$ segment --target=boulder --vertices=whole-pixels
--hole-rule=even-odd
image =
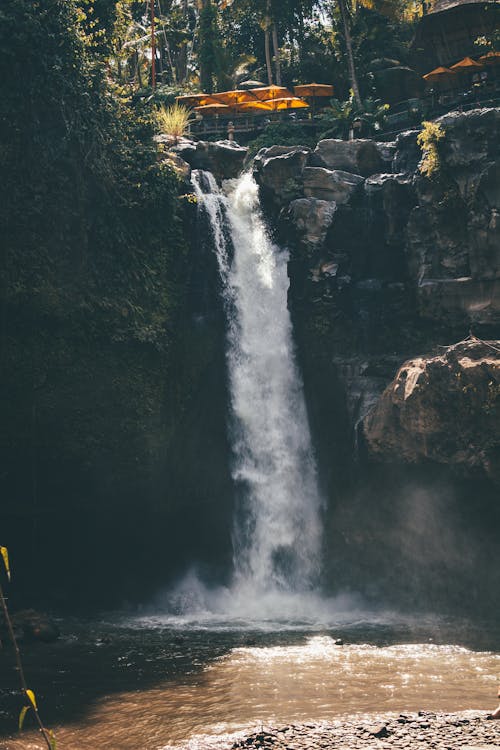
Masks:
[[[180,181],[185,183],[189,183],[191,176],[191,168],[188,162],[183,159],[176,152],[167,152],[162,160],[162,162],[172,169]]]
[[[20,611],[11,616],[12,625],[18,642],[51,642],[56,640],[61,635],[58,626],[48,615],[30,609]],[[3,640],[8,638],[5,623],[2,623]]]
[[[485,108],[462,112],[451,112],[437,119],[437,123],[441,125],[447,135],[444,140],[443,149],[443,154],[448,166],[456,169],[462,167],[470,170],[473,165],[489,162],[496,158],[500,155],[500,108]]]
[[[364,191],[372,217],[376,214],[377,221],[374,230],[384,237],[385,241],[392,244],[401,243],[410,213],[416,202],[416,196],[413,186],[413,181],[411,177],[405,174],[378,174],[366,179],[364,186]]]
[[[401,133],[396,137],[395,146],[395,151],[393,165],[395,173],[412,173],[416,171],[420,162],[422,155],[421,149],[417,142],[417,138],[420,131],[416,130],[408,130]]]
[[[274,207],[281,208],[295,198],[299,198],[303,191],[303,173],[311,150],[301,146],[292,147],[274,146],[269,148],[260,150],[254,160],[254,175],[261,189],[264,200],[269,200]]]
[[[338,204],[343,204],[348,203],[365,179],[359,175],[353,174],[339,170],[331,170],[321,167],[306,167],[303,172],[304,193],[306,197],[312,197],[328,201],[334,201]]]
[[[376,142],[369,139],[357,139],[349,141],[334,139],[326,139],[319,142],[311,158],[310,165],[345,171],[356,175],[369,176],[384,171],[383,158]]]
[[[497,341],[487,341],[472,338],[443,349],[439,354],[419,357],[404,363],[373,409],[363,421],[363,431],[369,453],[373,458],[387,461],[415,463],[430,461],[445,464],[468,471],[482,471],[495,481],[500,482],[500,348]]]
[[[198,141],[198,142],[183,141],[174,146],[170,150],[178,155],[194,169],[200,169],[212,172],[218,181],[235,178],[239,175],[243,168],[248,149],[230,141],[224,140],[223,141],[211,142]]]
[[[290,204],[286,218],[290,221],[296,232],[300,242],[307,248],[311,250],[319,248],[323,245],[327,233],[333,221],[337,208],[336,203],[332,201],[327,201],[311,197],[294,200]]]

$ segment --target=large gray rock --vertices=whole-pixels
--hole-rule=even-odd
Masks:
[[[303,192],[303,173],[311,150],[301,146],[294,147],[274,146],[269,148],[260,150],[254,161],[254,175],[261,189],[264,199],[270,201],[275,207],[280,208],[284,206],[292,200],[299,197]]]
[[[337,207],[335,202],[322,200],[314,198],[303,198],[292,201],[290,204],[287,217],[293,226],[297,234],[298,239],[307,249],[314,250],[322,246],[324,242],[326,235],[332,223]]]
[[[416,202],[416,198],[412,178],[404,174],[378,174],[366,179],[364,186],[364,191],[372,219],[378,219],[374,224],[374,231],[384,236],[386,243],[394,244],[402,242],[410,213]]]
[[[448,166],[454,168],[465,167],[468,171],[474,164],[487,162],[498,157],[500,150],[500,108],[484,108],[469,111],[465,113],[459,112],[452,112],[440,117],[437,121],[450,136],[445,138],[443,152]]]
[[[303,176],[304,192],[305,196],[317,198],[328,201],[334,201],[338,204],[343,204],[348,203],[350,199],[364,181],[364,178],[359,175],[353,174],[339,170],[331,170],[321,167],[306,167],[303,172]]]
[[[218,181],[235,178],[239,175],[243,168],[248,149],[230,141],[205,142],[199,141],[195,143],[184,141],[174,146],[170,150],[177,154],[194,169],[200,169],[212,172]]]
[[[416,171],[422,157],[422,153],[417,141],[419,130],[409,130],[401,133],[396,137],[395,146],[395,151],[393,163],[393,168],[396,173],[412,173]]]
[[[437,355],[418,357],[404,363],[373,409],[363,422],[363,430],[369,452],[373,458],[390,461],[416,463],[427,460],[447,464],[467,470],[480,470],[496,481],[500,481],[500,348],[497,341],[485,342],[472,338],[445,349]]]
[[[368,139],[357,139],[349,141],[334,139],[326,139],[319,142],[311,158],[310,166],[318,166],[336,170],[340,170],[364,176],[369,176],[384,171],[384,160],[376,142]]]

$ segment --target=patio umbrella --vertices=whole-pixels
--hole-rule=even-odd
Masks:
[[[293,98],[293,94],[285,87],[273,85],[252,89],[251,93],[257,98],[261,100],[266,101],[285,97],[289,97]]]
[[[201,93],[197,94],[184,95],[176,97],[176,102],[183,105],[190,106],[201,106],[215,102],[212,96],[208,94]]]
[[[232,90],[213,94],[212,97],[216,101],[228,105],[238,105],[238,104],[250,101],[255,101],[255,97],[250,91],[238,89],[239,90]]]
[[[312,113],[313,119],[315,112],[315,101],[316,97],[320,97],[333,96],[334,91],[333,86],[327,84],[309,83],[311,84],[298,85],[294,87],[295,95],[302,97],[307,97],[312,98]]]
[[[431,84],[434,86],[441,84],[444,89],[446,84],[450,84],[456,77],[456,72],[445,67],[441,66],[425,74],[423,77],[427,84]]]
[[[264,101],[260,101],[248,102],[238,105],[238,111],[251,112],[274,112],[284,110],[288,110],[300,108],[307,108],[309,105],[301,99],[291,96]]]
[[[195,106],[194,111],[203,115],[210,116],[222,114],[231,114],[231,107],[222,103],[214,103],[196,107]]]
[[[485,65],[489,65],[500,64],[500,52],[490,51],[484,55],[479,58],[479,62]]]
[[[452,77],[455,75],[455,71],[445,67],[441,66],[422,76],[427,82],[432,83],[444,80],[448,77]]]
[[[466,57],[461,60],[455,64],[451,66],[451,70],[458,72],[474,72],[483,69],[484,66],[480,63],[475,61],[470,57]]]
[[[266,103],[270,104],[273,110],[294,109],[301,108],[305,108],[309,107],[308,103],[299,98],[291,96],[292,97],[285,97],[274,99]]]
[[[294,86],[294,91],[297,96],[302,97],[316,97],[333,96],[334,90],[332,85],[313,83],[307,84]]]
[[[237,107],[238,112],[255,112],[259,111],[263,112],[268,111],[273,111],[272,103],[259,100],[255,99],[256,100],[240,103]]]

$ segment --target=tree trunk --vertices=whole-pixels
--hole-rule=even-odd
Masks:
[[[348,67],[351,86],[354,95],[354,99],[359,108],[362,106],[354,61],[349,21],[345,0],[338,0],[339,7],[341,14],[344,29],[344,33],[347,55]]]
[[[276,25],[273,21],[272,28],[272,33],[274,56],[275,61],[276,81],[277,86],[281,86],[281,77],[280,54],[280,50],[278,41],[278,37]]]
[[[266,62],[268,81],[268,85],[273,85],[273,76],[271,56],[270,49],[270,35],[268,23],[268,19],[266,19],[266,25],[264,30],[265,40],[265,52]]]
[[[176,69],[177,67],[176,77],[178,82],[182,84],[186,81],[188,65],[187,44],[185,41],[179,46],[179,51],[177,56]],[[182,5],[182,16],[185,24],[187,27],[188,17],[188,5],[187,0],[183,0]]]

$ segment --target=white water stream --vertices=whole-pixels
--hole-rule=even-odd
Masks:
[[[260,211],[257,185],[249,173],[227,184],[223,193],[211,174],[195,170],[192,179],[201,210],[208,213],[218,263],[227,325],[227,362],[230,390],[230,421],[233,455],[232,471],[238,494],[234,533],[234,580],[227,601],[235,597],[242,603],[275,603],[283,615],[284,599],[294,610],[299,597],[313,590],[318,581],[321,540],[321,502],[301,381],[295,360],[290,316],[287,307],[287,254],[271,242]]]

